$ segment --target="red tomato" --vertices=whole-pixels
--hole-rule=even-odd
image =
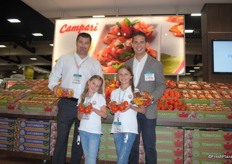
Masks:
[[[92,103],[91,103],[86,107],[89,108],[90,110],[94,107],[92,107]]]
[[[115,113],[119,110],[118,109],[117,105],[112,105],[111,107],[111,111],[114,113]]]
[[[124,101],[123,103],[125,107],[127,107],[129,103],[127,102],[129,101]]]
[[[81,112],[85,112],[83,111],[85,110],[83,104],[81,102],[78,106],[78,110]]]
[[[84,113],[89,114],[91,113],[91,109],[87,107],[86,109],[85,107]]]
[[[125,108],[124,104],[120,104],[119,107],[118,105],[119,111],[121,111],[125,110],[126,106]]]

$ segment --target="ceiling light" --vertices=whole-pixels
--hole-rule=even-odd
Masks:
[[[53,46],[53,44],[48,44],[51,46]]]
[[[106,16],[104,15],[94,15],[91,17],[96,18],[104,18]]]
[[[37,58],[33,57],[35,58],[30,58],[30,60],[37,60]]]
[[[18,19],[6,19],[11,23],[19,23],[22,22]]]
[[[194,69],[200,69],[200,67],[194,67]]]
[[[16,71],[12,71],[12,73],[18,73]]]
[[[195,72],[195,70],[189,70],[189,72]]]
[[[185,73],[185,75],[190,75],[192,73]]]
[[[192,13],[191,16],[201,16],[201,13]]]
[[[194,30],[190,29],[186,29],[185,32],[186,33],[193,33]]]
[[[43,34],[41,33],[32,33],[33,36],[43,36]]]
[[[5,48],[7,46],[4,45],[0,45],[0,48]]]

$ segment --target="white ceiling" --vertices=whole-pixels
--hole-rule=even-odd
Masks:
[[[158,14],[182,14],[199,13],[203,7],[205,3],[232,3],[232,0],[172,0],[37,0],[39,1],[31,0],[21,0],[25,3],[44,16],[51,19],[56,18],[70,18],[87,16],[98,15],[113,15],[117,16],[124,15],[137,15]]]

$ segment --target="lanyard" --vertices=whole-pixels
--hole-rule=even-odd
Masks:
[[[127,89],[124,91],[123,92],[122,99],[121,96],[121,91],[122,91],[120,87],[119,94],[119,102],[123,102]]]
[[[87,58],[79,64],[78,63],[75,57],[75,54],[74,57],[75,64],[77,68],[77,74],[79,74],[79,69],[80,71],[81,66],[84,62],[88,60],[89,56],[85,57]]]

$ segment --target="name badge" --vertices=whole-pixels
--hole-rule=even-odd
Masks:
[[[122,132],[121,122],[117,121],[115,122],[113,122],[113,128],[115,132]]]
[[[77,84],[81,84],[81,81],[82,75],[78,74],[74,74],[73,77],[73,81],[72,82]]]
[[[155,81],[155,73],[153,72],[146,72],[144,73],[145,81]]]

